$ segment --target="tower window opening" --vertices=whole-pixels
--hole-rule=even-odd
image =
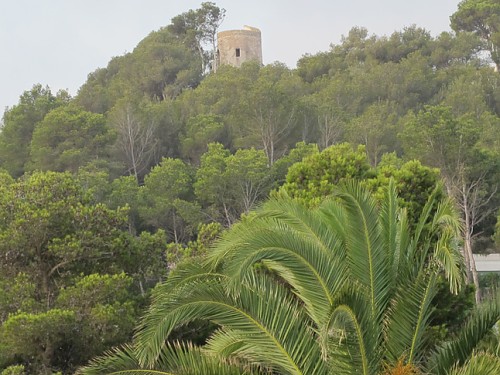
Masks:
[[[236,48],[236,57],[240,57],[240,48]]]

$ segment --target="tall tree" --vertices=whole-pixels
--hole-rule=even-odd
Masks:
[[[492,59],[496,66],[496,70],[500,72],[500,4],[495,0],[464,0],[459,3],[457,11],[450,17],[452,29],[457,32],[462,31],[472,32],[476,34],[485,42],[486,48],[490,53]]]
[[[208,73],[213,66],[216,53],[216,38],[217,32],[225,17],[225,9],[217,7],[214,2],[203,2],[200,9],[191,10],[175,17],[171,20],[171,24],[168,28],[175,34],[183,37],[186,44],[198,51],[200,59],[202,63],[201,70],[204,73]],[[208,43],[209,49],[205,48]]]
[[[128,340],[132,333],[132,325],[137,316],[138,298],[130,293],[134,282],[144,280],[141,269],[162,259],[150,249],[161,249],[157,241],[141,241],[140,245],[126,231],[126,209],[111,210],[102,204],[93,204],[78,182],[69,173],[37,172],[14,181],[0,185],[0,354],[0,368],[11,363],[23,363],[32,374],[51,374],[58,369],[68,373],[77,365],[102,349]],[[128,276],[102,275],[106,273],[120,273],[125,269],[137,279],[133,280]]]
[[[57,288],[61,287],[70,270],[77,272],[83,270],[86,264],[96,263],[98,258],[103,267],[118,249],[114,248],[113,240],[120,234],[119,226],[124,224],[124,210],[112,211],[101,205],[87,205],[87,200],[77,183],[69,173],[39,172],[25,177],[9,186],[1,186],[1,199],[0,208],[3,219],[0,228],[0,265],[3,275],[15,276],[21,272],[31,275],[37,287],[37,293],[43,304],[49,307],[53,306]]]
[[[497,222],[495,227],[494,240],[498,250],[499,248],[500,250],[500,209],[497,216]]]
[[[303,160],[291,166],[288,171],[286,181],[280,189],[291,197],[313,206],[318,204],[327,196],[332,194],[336,185],[347,179],[364,179],[374,174],[368,162],[366,152],[364,146],[359,145],[356,149],[353,145],[346,143],[331,146],[320,153],[314,153]]]
[[[211,221],[218,221],[223,223],[227,226],[231,225],[235,219],[230,211],[230,200],[228,192],[230,188],[227,184],[227,180],[220,178],[225,174],[227,167],[227,160],[230,155],[229,150],[225,149],[223,145],[219,143],[213,143],[208,145],[208,151],[202,155],[200,165],[196,172],[196,180],[194,184],[194,188],[195,194],[199,202],[203,205],[210,217]]]
[[[376,167],[383,153],[395,148],[396,144],[395,134],[396,118],[395,106],[391,103],[387,102],[377,102],[366,109],[361,116],[354,119],[349,123],[348,130],[348,140],[353,143],[357,143],[365,145],[366,151],[369,159],[372,166]]]
[[[474,282],[476,289],[476,300],[480,299],[479,282],[473,256],[473,239],[476,234],[475,228],[484,220],[496,210],[489,204],[497,190],[495,179],[497,172],[499,156],[497,152],[492,152],[482,148],[479,143],[483,123],[473,114],[455,117],[449,107],[437,106],[426,108],[408,120],[402,138],[406,154],[411,157],[419,158],[430,165],[440,168],[448,193],[454,197],[460,210],[463,223],[464,253],[469,280]],[[486,180],[492,177],[491,184]]]
[[[289,144],[293,145],[301,139],[289,139],[297,124],[297,98],[302,88],[300,80],[291,71],[281,64],[274,64],[262,68],[259,72],[259,77],[246,97],[244,107],[248,116],[247,122],[248,126],[247,135],[253,146],[257,146],[256,142],[260,143],[261,147],[267,155],[269,164],[272,165],[286,150]]]
[[[260,201],[265,199],[273,184],[272,170],[269,166],[267,158],[263,150],[247,149],[241,149],[232,154],[219,143],[208,144],[208,151],[202,155],[200,166],[196,173],[196,181],[194,185],[196,195],[213,221],[217,221],[227,226],[232,225],[242,214],[247,213]]]
[[[49,88],[39,84],[34,86],[31,90],[25,92],[20,96],[19,103],[13,107],[6,110],[3,116],[3,126],[0,133],[0,166],[6,169],[15,177],[22,175],[25,170],[25,166],[29,159],[30,155],[30,149],[33,133],[38,123],[42,121],[47,113],[56,108],[67,103],[69,99],[69,95],[63,91],[54,96]]]
[[[194,172],[192,168],[179,159],[168,158],[164,158],[159,165],[155,166],[148,175],[144,178],[144,185],[140,188],[139,197],[141,204],[139,208],[139,214],[146,225],[155,230],[160,229],[164,229],[170,237],[170,240],[176,243],[189,240],[191,234],[194,229],[192,224],[200,222],[198,215],[199,209],[193,201],[193,178]]]
[[[321,92],[317,92],[312,95],[302,98],[302,105],[312,110],[316,118],[311,122],[317,126],[314,139],[322,150],[340,141],[345,131],[345,127],[347,120],[347,115],[343,105],[340,93],[336,92],[336,86],[333,82]],[[312,131],[307,128],[307,124],[303,124],[303,139],[308,139]]]
[[[228,129],[224,124],[220,116],[210,115],[198,115],[188,119],[185,129],[185,134],[181,138],[181,149],[183,157],[189,160],[195,165],[199,165],[201,156],[203,154],[208,150],[208,144],[215,142],[225,144],[226,148],[228,145]]]
[[[90,162],[106,162],[107,157],[109,161],[109,147],[114,137],[105,124],[105,119],[103,115],[90,113],[72,104],[67,106],[57,108],[48,113],[43,120],[37,126],[33,133],[30,149],[30,155],[29,170],[36,170],[69,171],[76,172],[82,166]]]
[[[138,182],[142,179],[148,168],[151,164],[158,151],[158,140],[156,132],[157,125],[152,121],[145,120],[140,118],[130,103],[123,104],[119,103],[113,108],[113,112],[109,117],[110,126],[116,131],[116,146],[126,165],[128,173],[136,178]]]
[[[249,149],[241,149],[236,151],[236,153],[228,157],[226,167],[226,171],[223,178],[227,180],[227,186],[231,187],[230,195],[232,202],[230,206],[236,212],[235,216],[237,220],[241,214],[248,214],[256,205],[259,202],[266,198],[271,188],[273,182],[271,173],[267,158],[263,150]]]

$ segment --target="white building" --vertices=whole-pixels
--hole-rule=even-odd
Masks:
[[[485,255],[473,254],[476,266],[477,272],[500,272],[500,254],[495,254]]]

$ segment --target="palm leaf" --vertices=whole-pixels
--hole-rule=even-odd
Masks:
[[[200,285],[212,284],[217,285],[224,276],[220,274],[212,273],[205,267],[195,264],[181,264],[172,272],[166,282],[160,284],[154,289],[150,308],[145,316],[141,321],[135,336],[136,348],[141,365],[153,365],[162,351],[165,345],[165,340],[176,326],[169,325],[168,317],[165,313],[171,306],[175,306],[181,300],[189,297],[196,289]]]
[[[409,363],[418,363],[422,356],[423,338],[432,310],[431,302],[437,291],[436,284],[437,276],[433,270],[423,270],[418,276],[416,280],[410,280],[400,285],[393,299],[391,307],[389,309],[386,323],[386,355],[389,361],[394,365],[400,358],[405,357]]]
[[[380,213],[380,220],[382,231],[383,243],[385,244],[386,256],[390,266],[391,280],[395,280],[399,266],[399,262],[401,250],[398,244],[398,221],[399,211],[396,190],[393,178],[390,179],[389,185],[385,193],[385,198],[382,202]]]
[[[435,208],[438,203],[438,199],[437,198],[441,189],[442,188],[438,185],[429,196],[425,205],[424,206],[416,224],[414,232],[414,240],[416,243],[420,243],[424,234],[424,230],[429,223],[432,219],[432,214]]]
[[[289,374],[304,374],[320,360],[319,348],[315,348],[319,354],[303,356],[303,351],[315,350],[314,339],[304,322],[304,316],[299,313],[298,305],[291,302],[289,292],[278,285],[273,286],[257,277],[250,285],[242,285],[238,295],[230,294],[219,280],[204,280],[191,283],[191,290],[182,295],[165,296],[164,300],[155,301],[143,322],[142,329],[136,336],[137,357],[141,366],[152,366],[158,361],[170,333],[176,328],[196,320],[209,320],[234,332],[240,332],[247,337],[247,345],[256,348],[254,362],[260,363],[264,357],[272,358],[272,365]]]
[[[387,306],[390,281],[390,269],[382,234],[376,202],[360,184],[353,181],[347,181],[336,194],[341,198],[345,213],[346,220],[345,225],[346,234],[347,256],[350,273],[353,279],[365,288],[369,296],[369,306],[373,320],[381,326],[383,312]]]
[[[113,350],[94,360],[87,366],[78,370],[77,375],[244,375],[257,374],[257,370],[248,365],[241,366],[227,361],[222,358],[209,354],[204,350],[189,344],[182,345],[177,343],[166,345],[159,357],[157,362],[153,367],[146,369],[140,367],[133,348],[129,346]]]
[[[132,370],[137,370],[140,368],[139,363],[131,346],[128,345],[121,348],[116,348],[107,352],[103,355],[92,360],[88,366],[79,369],[76,373],[78,375],[93,375],[116,374],[132,374]]]
[[[394,291],[394,287],[402,284],[414,274],[410,265],[414,260],[409,258],[410,254],[413,254],[412,247],[414,243],[412,239],[412,235],[409,223],[406,209],[401,209],[398,213],[396,237],[396,252],[393,258],[392,269],[393,267],[393,287],[392,291]]]
[[[203,348],[197,347],[190,344],[182,344],[176,343],[174,344],[169,344],[162,353],[159,360],[160,367],[170,369],[177,375],[240,375],[263,374],[258,369],[246,363],[242,362],[231,361],[219,356],[213,354]]]
[[[438,375],[444,375],[454,366],[460,366],[464,364],[473,352],[480,341],[487,335],[498,320],[500,320],[500,300],[497,296],[497,298],[484,304],[475,310],[473,314],[465,326],[460,332],[455,340],[444,344],[433,352],[428,359],[426,367],[429,371]]]
[[[327,359],[331,373],[336,374],[361,374],[365,375],[378,373],[380,355],[378,343],[378,331],[374,324],[370,314],[370,309],[365,309],[369,296],[362,293],[354,289],[347,289],[343,295],[338,297],[337,304],[333,309],[327,326],[320,333],[320,340],[322,347],[326,349]]]
[[[291,285],[297,295],[304,303],[310,314],[317,323],[324,322],[333,302],[333,296],[332,292],[346,281],[345,272],[345,266],[338,260],[333,260],[328,257],[306,238],[295,232],[269,228],[269,225],[257,226],[252,229],[261,229],[248,236],[242,236],[238,251],[233,258],[227,261],[226,271],[233,281],[234,286],[238,285],[255,271],[254,265],[261,262]],[[312,289],[310,285],[318,286]]]
[[[456,366],[446,375],[491,375],[500,373],[500,357],[489,354],[482,353],[480,354],[474,354],[462,367]]]
[[[266,277],[257,276],[252,278],[247,288],[242,289],[239,299],[247,312],[258,321],[270,337],[264,337],[261,330],[249,330],[247,325],[242,327],[236,324],[229,324],[225,321],[223,333],[213,336],[207,344],[207,349],[212,350],[219,354],[221,349],[227,355],[233,355],[238,358],[242,358],[251,363],[263,364],[265,368],[288,374],[319,374],[324,373],[324,368],[314,332],[310,327],[311,323],[299,304],[292,298],[288,290]],[[231,347],[232,353],[227,351]]]
[[[449,199],[445,199],[438,204],[437,208],[432,221],[433,234],[439,235],[434,248],[434,257],[439,263],[449,283],[450,291],[455,294],[459,291],[465,280],[465,270],[463,266],[464,262],[458,247],[458,241],[460,230],[460,225],[458,220],[452,203]]]
[[[347,279],[346,273],[347,269],[343,259],[343,251],[342,240],[337,233],[330,225],[330,219],[325,215],[319,215],[317,210],[310,212],[297,203],[284,200],[273,202],[266,206],[269,211],[258,213],[258,216],[247,222],[241,223],[223,239],[211,257],[213,264],[224,264],[224,271],[231,277],[233,287],[237,288],[245,279],[255,272],[255,264],[262,263],[270,270],[276,273],[291,286],[296,294],[303,302],[312,318],[319,326],[325,322],[333,302],[333,296],[336,290],[340,290]],[[317,288],[310,288],[316,284]]]

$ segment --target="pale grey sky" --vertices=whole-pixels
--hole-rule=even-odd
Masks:
[[[6,107],[16,104],[20,95],[37,83],[48,86],[55,92],[60,89],[68,89],[71,94],[75,95],[89,73],[100,67],[105,67],[111,57],[132,51],[139,41],[152,31],[169,24],[171,18],[190,9],[197,9],[203,1],[183,0],[0,0],[0,116]],[[226,9],[226,18],[220,30],[239,29],[245,24],[260,28],[262,32],[264,64],[279,61],[293,68],[303,54],[329,50],[330,43],[336,43],[354,26],[365,26],[371,34],[386,35],[413,24],[428,29],[434,37],[443,31],[449,31],[449,16],[456,11],[459,0],[263,0],[242,1],[238,0],[213,0],[220,7]]]

